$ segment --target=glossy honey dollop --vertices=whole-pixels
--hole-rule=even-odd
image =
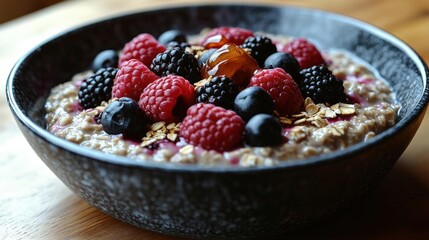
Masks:
[[[232,43],[224,44],[212,54],[204,65],[201,70],[201,75],[205,78],[212,76],[219,76],[223,75],[228,77],[232,79],[235,84],[240,87],[244,87],[248,84],[251,77],[256,70],[259,69],[257,62],[243,49],[236,45]]]

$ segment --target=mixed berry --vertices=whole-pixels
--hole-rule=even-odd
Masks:
[[[274,102],[272,98],[268,92],[263,89],[259,87],[253,86],[249,86],[251,87],[246,88],[240,92],[237,96],[234,101],[234,111],[239,115],[240,115],[243,120],[247,122],[249,119],[258,114],[264,113],[272,115],[274,114]]]
[[[151,83],[158,79],[159,77],[149,70],[149,68],[138,60],[132,58],[131,60],[124,62],[122,67],[121,67],[116,75],[113,86],[112,91],[112,97],[115,98],[128,97],[133,99],[139,102],[141,94],[146,87]]]
[[[258,62],[259,66],[263,66],[265,61],[266,60],[268,56],[277,52],[277,50],[276,46],[272,43],[271,39],[265,36],[261,35],[257,35],[252,37],[248,37],[241,46],[243,48],[248,48],[250,51],[252,57]]]
[[[173,48],[167,50],[164,52],[157,55],[153,60],[150,66],[151,70],[157,75],[159,76],[178,75],[183,77],[189,81],[189,82],[194,83],[200,80],[200,74],[198,60],[190,53],[181,48]]]
[[[94,59],[91,68],[95,73],[82,82],[78,94],[79,103],[85,109],[93,108],[103,105],[102,112],[97,120],[107,134],[122,134],[126,138],[141,139],[146,135],[150,124],[158,122],[179,123],[177,142],[184,142],[208,150],[227,151],[244,146],[264,147],[269,146],[277,146],[287,141],[283,134],[283,128],[287,127],[279,119],[303,112],[304,98],[311,98],[314,102],[330,105],[347,101],[342,81],[337,78],[330,72],[320,51],[306,39],[292,39],[279,49],[279,44],[273,42],[269,35],[256,34],[249,30],[235,27],[219,27],[213,29],[203,36],[200,42],[196,43],[189,42],[187,36],[179,30],[169,30],[160,35],[158,39],[147,33],[142,33],[127,43],[121,51],[108,49],[99,53]],[[166,138],[158,141],[172,141]]]
[[[102,113],[99,121],[102,126],[104,131],[109,134],[124,134],[125,137],[132,138],[138,138],[147,131],[147,126],[143,123],[147,122],[144,112],[140,108],[138,104],[135,100],[126,97],[122,97],[117,100],[110,103]]]
[[[102,68],[106,68],[110,67],[117,68],[119,59],[119,55],[117,51],[115,50],[109,49],[101,52],[97,54],[93,61],[92,66],[92,71],[95,72]]]
[[[196,102],[207,103],[211,103],[218,106],[222,107],[226,109],[231,109],[233,106],[234,100],[237,95],[239,91],[237,87],[233,82],[231,78],[224,76],[215,76],[215,77],[207,79],[207,81],[204,81],[204,85],[201,86],[196,89]]]
[[[118,68],[101,68],[93,75],[84,80],[79,90],[78,95],[79,103],[82,107],[86,109],[90,108],[94,108],[100,105],[103,101],[107,101],[111,98],[112,94],[112,88],[115,77],[118,71]]]

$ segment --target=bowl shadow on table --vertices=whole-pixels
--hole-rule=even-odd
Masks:
[[[380,183],[368,193],[353,201],[351,205],[342,209],[335,214],[322,219],[302,230],[293,232],[287,235],[276,238],[277,239],[349,239],[429,239],[429,230],[426,225],[429,221],[429,186],[420,180],[416,173],[410,170],[409,164],[400,164],[409,162],[412,159],[401,158],[395,166]],[[419,165],[425,164],[425,161],[419,161]]]
[[[425,223],[429,222],[429,207],[426,203],[429,199],[429,187],[419,180],[417,175],[401,162],[410,162],[406,158],[401,158],[398,163],[380,184],[365,195],[355,200],[351,205],[328,217],[322,219],[306,228],[281,236],[274,239],[408,239],[429,239],[429,230]],[[95,209],[79,198],[71,194],[52,209],[64,209],[50,212],[47,219],[56,219],[55,224],[59,226],[68,226],[57,231],[53,231],[49,226],[49,237],[63,237],[67,236],[76,239],[85,239],[119,237],[123,239],[134,239],[138,236],[147,239],[180,239],[141,229],[119,221]],[[57,212],[66,209],[67,214]],[[59,215],[65,216],[58,219]]]

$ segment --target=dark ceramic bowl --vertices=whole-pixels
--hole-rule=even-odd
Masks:
[[[266,6],[190,6],[156,10],[117,17],[87,25],[57,36],[39,46],[22,58],[14,67],[7,82],[7,97],[12,111],[21,130],[33,148],[50,169],[75,193],[93,206],[113,217],[136,226],[167,234],[197,238],[234,238],[259,237],[281,234],[332,213],[366,191],[383,177],[407,147],[423,118],[428,98],[428,69],[418,55],[405,44],[388,33],[362,22],[334,14],[315,10],[290,7]],[[45,130],[44,103],[52,87],[69,80],[73,74],[88,69],[93,57],[99,52],[107,48],[119,49],[134,36],[142,32],[149,32],[156,36],[167,29],[178,28],[190,34],[196,34],[203,28],[222,25],[237,26],[272,33],[311,38],[323,49],[334,48],[350,51],[373,65],[392,86],[402,107],[396,125],[365,143],[360,143],[341,151],[300,161],[288,161],[274,167],[244,168],[208,167],[135,162],[130,159],[106,154],[84,148],[54,136]]]

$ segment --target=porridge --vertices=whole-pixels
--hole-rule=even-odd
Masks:
[[[221,27],[202,32],[200,36],[189,38],[177,30],[167,31],[157,39],[146,33],[138,35],[120,50],[106,50],[97,55],[93,63],[92,70],[76,74],[70,81],[54,87],[45,105],[46,110],[47,129],[57,136],[84,147],[131,158],[137,161],[150,161],[189,164],[242,166],[274,165],[282,161],[302,159],[335,151],[369,139],[395,124],[398,109],[392,89],[369,65],[347,52],[329,50],[321,52],[309,40],[251,32],[240,28]]]

